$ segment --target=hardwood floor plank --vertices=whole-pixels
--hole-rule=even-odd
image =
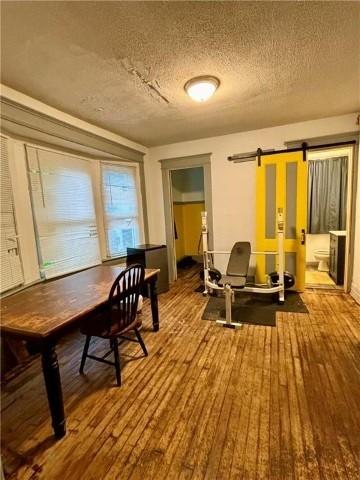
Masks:
[[[238,364],[235,358],[241,358],[243,347],[246,339],[246,335],[243,329],[235,332],[230,330],[225,334],[232,337],[235,333],[236,338],[232,340],[231,351],[227,363],[227,369],[222,378],[221,382],[221,386],[218,390],[212,406],[208,404],[206,413],[207,421],[203,418],[195,434],[194,441],[192,443],[191,454],[186,461],[190,464],[193,470],[192,478],[203,478],[204,476],[216,478],[218,465],[222,456],[224,448],[225,437],[228,429],[229,418],[233,401],[234,387],[234,382],[238,377]]]
[[[117,467],[109,471],[105,478],[117,478],[119,465],[124,478],[128,478],[136,465],[149,439],[150,439],[158,425],[158,423],[167,406],[179,385],[188,371],[192,360],[189,358],[183,362],[180,358],[180,365],[181,369],[175,383],[172,378],[176,373],[175,369],[170,376],[172,380],[171,387],[167,390],[166,395],[161,403],[157,408],[157,412],[151,415],[151,421],[146,425],[138,423],[135,429],[132,431],[128,448],[123,449],[120,456],[125,458],[125,460],[118,458],[116,462]],[[196,349],[201,356],[203,350]]]
[[[247,441],[245,451],[243,470],[241,478],[246,479],[250,479],[256,477],[256,467],[258,450],[259,438],[260,414],[261,391],[263,375],[263,365],[265,342],[265,327],[258,327],[256,332],[257,340],[257,345],[253,361],[255,365],[254,374],[254,383],[248,428]]]
[[[264,361],[263,366],[263,377],[261,395],[260,416],[259,439],[257,462],[257,479],[267,480],[270,475],[270,412],[271,390],[271,385],[270,381],[271,377],[271,329],[265,328],[265,335]]]
[[[324,376],[322,373],[323,365],[326,360],[327,356],[326,352],[322,350],[321,344],[322,340],[317,327],[321,317],[318,313],[312,319],[307,332],[309,340],[308,344],[310,355],[309,367],[311,379],[306,386],[308,392],[313,391],[314,395],[312,401],[315,408],[312,417],[313,425],[320,421],[319,435],[319,442],[317,446],[322,473],[325,478],[347,478],[346,472],[344,471],[343,462],[332,423],[331,414],[329,407],[331,400],[327,386],[324,382]],[[316,347],[317,358],[319,361],[315,362],[310,361]]]
[[[241,387],[246,376],[246,371],[249,367],[246,353],[249,340],[251,337],[251,327],[245,325],[239,337],[241,348],[238,348],[237,357],[233,370],[229,390],[227,394],[228,403],[227,407],[229,417],[225,434],[224,444],[220,460],[218,472],[217,474],[219,478],[230,478],[231,473],[231,469],[238,430],[238,426],[240,417],[242,401],[242,394]],[[203,474],[211,452],[204,454],[204,466],[202,466],[199,457],[197,461],[197,467],[193,478],[203,478]],[[224,424],[222,416],[221,418],[221,424]],[[203,441],[207,440],[206,434]]]
[[[193,410],[187,422],[183,423],[183,430],[180,431],[181,436],[179,440],[179,446],[171,462],[169,470],[165,477],[170,479],[179,478],[180,473],[185,474],[185,470],[191,470],[192,475],[193,465],[188,460],[192,450],[193,438],[195,437],[197,429],[200,428],[203,423],[208,421],[209,415],[214,404],[218,390],[224,382],[226,386],[229,364],[234,356],[234,344],[231,332],[214,325],[212,327],[222,331],[219,334],[222,340],[218,354],[213,360],[208,370],[207,375],[204,381],[205,388],[201,390],[198,396]]]
[[[291,328],[286,328],[284,333],[285,335],[285,344],[286,367],[287,381],[290,419],[290,426],[295,478],[304,479],[308,478],[306,470],[306,466],[302,432],[302,425],[300,415],[296,385],[294,381],[295,376],[294,365],[294,360],[298,354],[295,344],[294,347],[294,351],[292,348],[290,332]],[[296,314],[287,314],[285,321],[288,326],[296,322]]]
[[[255,326],[250,326],[251,332],[251,338],[247,345],[247,374],[244,380],[244,389],[241,398],[242,403],[239,421],[238,424],[238,431],[236,439],[233,459],[231,467],[230,478],[233,479],[240,479],[244,469],[245,454],[249,429],[249,422],[253,397],[253,390],[255,382],[255,362],[254,362],[257,343],[257,330]]]
[[[299,412],[301,420],[301,430],[305,460],[308,478],[315,480],[320,479],[320,473],[314,441],[314,436],[310,417],[308,401],[305,388],[301,361],[302,353],[302,347],[298,332],[298,328],[301,323],[301,318],[297,317],[295,323],[295,328],[290,331],[290,337],[294,367],[295,384],[298,403]]]
[[[284,315],[282,312],[278,315],[279,319],[278,327],[279,339],[279,395],[280,399],[279,403],[280,411],[280,448],[281,470],[281,478],[288,479],[295,477],[295,472],[293,456],[293,448],[291,434],[291,424],[288,385],[288,379],[286,369],[286,336],[285,332],[286,328],[286,324],[284,320]]]
[[[270,453],[269,466],[270,471],[269,478],[281,478],[281,460],[280,456],[281,450],[280,435],[281,435],[280,412],[280,393],[278,377],[279,379],[279,346],[278,333],[276,327],[271,330],[271,353],[270,366],[271,364],[270,379],[271,384],[270,393],[269,428],[270,428],[269,445],[269,449]]]
[[[136,479],[142,479],[149,472],[153,472],[153,478],[159,474],[158,467],[163,462],[164,452],[164,447],[171,444],[175,452],[173,437],[176,431],[179,427],[179,423],[186,412],[191,409],[191,400],[196,398],[200,390],[198,386],[202,384],[202,377],[207,374],[206,364],[211,361],[217,351],[214,347],[216,335],[212,335],[205,340],[206,345],[197,362],[195,361],[190,365],[187,373],[188,381],[182,381],[174,393],[166,408],[162,413],[157,423],[157,427],[148,441],[132,473],[131,478]]]

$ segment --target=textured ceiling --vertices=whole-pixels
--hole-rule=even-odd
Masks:
[[[358,111],[360,107],[360,2],[59,2],[28,2],[1,2],[2,18],[2,82],[7,85],[59,109],[148,146],[248,130]],[[205,104],[194,103],[184,94],[183,85],[189,78],[206,74],[216,75],[222,83],[215,96]]]

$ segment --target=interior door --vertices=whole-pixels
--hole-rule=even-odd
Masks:
[[[256,182],[257,195],[256,210],[256,251],[277,251],[277,212],[279,208],[283,209],[285,225],[284,232],[285,269],[294,275],[296,280],[294,288],[298,291],[303,291],[305,287],[305,271],[306,265],[305,238],[307,210],[307,164],[303,157],[303,152],[288,152],[268,155],[261,157],[257,167]],[[277,270],[278,256],[261,255],[257,256],[256,275],[257,282],[266,283],[266,275],[271,272]]]

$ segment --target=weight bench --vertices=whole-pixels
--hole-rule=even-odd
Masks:
[[[204,258],[204,284],[205,288],[203,294],[207,295],[209,290],[214,291],[223,291],[225,296],[226,316],[226,320],[216,320],[216,323],[228,328],[240,328],[243,324],[232,321],[232,303],[234,300],[234,291],[241,291],[262,294],[271,294],[278,293],[279,297],[278,300],[280,304],[284,303],[285,285],[284,279],[287,283],[286,288],[291,288],[294,284],[294,277],[287,272],[284,272],[284,232],[283,211],[279,207],[277,219],[278,251],[262,251],[252,252],[250,242],[236,242],[232,248],[231,252],[223,251],[208,250],[208,239],[207,216],[207,212],[202,212],[202,234]],[[257,284],[248,284],[246,283],[251,255],[256,255],[275,256],[278,260],[278,272],[273,272],[268,275],[267,283]],[[225,254],[230,256],[225,276],[214,267],[213,256],[216,254]]]

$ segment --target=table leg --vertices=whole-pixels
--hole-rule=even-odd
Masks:
[[[159,331],[159,315],[158,308],[157,287],[157,277],[155,277],[151,279],[149,283],[150,297],[152,316],[153,327],[154,331]]]
[[[66,433],[64,409],[61,384],[60,374],[56,351],[54,345],[47,343],[41,347],[43,373],[45,381],[47,396],[52,419],[52,423],[54,434],[57,439],[62,438]]]

